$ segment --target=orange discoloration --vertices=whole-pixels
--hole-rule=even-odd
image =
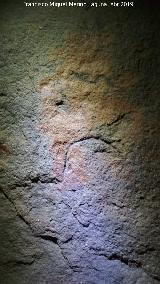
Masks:
[[[75,73],[87,72],[92,78],[97,75],[106,74],[106,71],[109,71],[111,66],[110,57],[104,52],[105,48],[109,46],[112,42],[111,35],[105,33],[99,34],[86,34],[70,33],[66,42],[66,47],[62,49],[57,50],[54,54],[50,54],[50,59],[62,59],[65,61],[59,69],[58,67],[58,74],[63,73],[64,77],[72,75],[75,71]],[[97,66],[96,69],[91,67],[94,67]],[[108,59],[108,65],[106,63]],[[65,64],[65,69],[64,67]]]
[[[64,169],[64,161],[66,152],[69,146],[76,141],[92,134],[97,129],[103,125],[111,125],[117,118],[126,113],[137,112],[134,106],[132,105],[123,97],[114,93],[117,84],[121,89],[131,87],[135,84],[137,79],[135,75],[128,72],[126,72],[117,79],[113,88],[109,86],[106,79],[112,74],[112,66],[111,57],[105,52],[106,48],[111,44],[112,40],[111,36],[106,34],[96,35],[88,35],[70,34],[65,49],[60,49],[55,53],[49,56],[55,59],[64,61],[57,69],[56,73],[52,76],[43,80],[39,83],[39,88],[43,96],[42,124],[41,128],[43,132],[47,133],[51,140],[52,148],[55,158],[53,171],[58,176],[62,176]],[[126,137],[133,137],[140,132],[139,128],[142,123],[142,116],[139,114],[133,118],[132,129],[125,130],[127,133]],[[79,169],[76,174],[72,172],[73,175],[85,176],[85,170]],[[83,157],[80,161],[83,163]]]
[[[66,177],[66,183],[76,184],[81,183],[85,183],[89,181],[89,177],[87,173],[87,168],[85,164],[85,161],[84,156],[82,152],[79,147],[75,147],[69,152],[68,159],[68,166],[67,166],[65,175]],[[67,178],[68,176],[68,180]]]

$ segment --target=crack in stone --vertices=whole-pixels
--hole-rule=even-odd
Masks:
[[[72,142],[68,145],[66,150],[65,152],[64,159],[63,176],[62,180],[60,181],[58,179],[58,183],[59,182],[63,182],[66,168],[67,167],[68,155],[70,148],[74,145],[80,142],[87,141],[91,139],[96,139],[94,140],[100,141],[104,143],[108,146],[109,145],[120,154],[121,153],[113,143],[119,142],[122,140],[118,139],[120,140],[114,139],[116,140],[110,139],[105,139],[101,137],[102,136],[98,134],[96,135],[91,134],[89,135],[81,138],[77,140]],[[111,126],[117,123],[120,123],[125,117],[126,116],[132,113],[133,113],[133,111],[129,111],[129,112],[124,113],[118,116],[115,120],[110,123],[107,124],[107,126]]]
[[[85,224],[78,219],[75,213],[74,215],[73,213],[71,214],[75,217],[79,224],[86,228],[89,227],[90,223]]]
[[[64,259],[68,265],[68,267],[74,271],[75,267],[70,264],[70,262],[67,257],[64,253],[62,248],[59,243],[59,239],[57,237],[45,234],[40,234],[36,235],[36,236],[48,241],[49,241],[57,245],[59,248]]]
[[[126,207],[125,205],[120,205],[115,202],[111,202],[106,204],[109,205],[114,206],[120,209],[122,209]]]
[[[71,147],[76,144],[84,141],[87,141],[91,139],[96,139],[94,140],[100,141],[106,144],[107,145],[111,145],[115,151],[115,149],[118,150],[111,144],[118,141],[117,140],[103,139],[103,137],[102,139],[100,135],[94,136],[96,135],[90,135],[86,137],[83,137],[75,141],[74,141],[68,145],[68,146],[65,153],[64,162],[63,174],[63,178],[64,180],[64,176],[67,165],[68,158],[68,154]]]
[[[14,207],[16,214],[32,231],[30,224],[21,214],[18,210],[14,202],[13,201],[6,193],[3,189],[4,188],[0,187],[0,191],[2,192],[4,196],[10,203]]]
[[[34,233],[29,222],[21,215],[17,208],[15,204],[12,200],[10,197],[9,199],[9,197],[3,189],[3,188],[0,187],[0,189],[4,196],[10,203],[14,208],[17,216],[29,227],[32,232],[34,237],[39,237],[45,240],[47,240],[52,242],[58,245],[60,249],[61,249],[61,248],[58,242],[58,238],[57,237],[45,234],[44,235],[42,234],[38,234]],[[65,259],[67,258],[62,254]]]
[[[63,241],[63,244],[67,244],[68,243],[72,240],[73,240],[73,235],[65,241]]]
[[[11,266],[15,265],[14,266],[20,265],[24,265],[24,266],[28,265],[28,266],[32,265],[35,261],[35,259],[33,259],[29,261],[25,260],[17,260],[13,261],[15,260],[11,261],[3,262],[2,265],[13,265]]]
[[[31,189],[32,185],[39,184],[57,184],[61,182],[62,181],[55,177],[46,177],[39,175],[34,176],[36,177],[29,177],[29,179],[25,179],[27,180],[21,182],[15,183],[12,185],[11,184],[11,188],[12,190],[19,187],[24,187],[22,188],[30,187]]]
[[[120,154],[121,153],[113,143],[119,142],[122,140],[118,139],[120,140],[114,139],[116,140],[110,139],[105,139],[101,137],[102,136],[98,134],[96,135],[91,134],[89,135],[81,138],[77,140],[72,142],[67,146],[64,157],[64,164],[63,169],[62,178],[53,177],[49,177],[41,175],[38,175],[34,177],[29,177],[29,179],[21,183],[17,183],[12,186],[12,189],[16,187],[25,187],[32,186],[32,184],[36,184],[40,183],[45,184],[55,184],[62,183],[64,180],[65,172],[67,167],[68,155],[70,148],[74,145],[81,142],[91,140],[89,139],[94,139],[101,142],[105,143],[107,146],[109,145],[116,151]],[[120,115],[113,121],[111,123],[107,124],[107,126],[111,126],[116,123],[121,121],[127,115],[131,113],[133,113],[133,111],[129,111],[131,112],[124,113]]]
[[[36,237],[39,237],[45,240],[53,242],[54,244],[58,244],[58,238],[57,237],[45,234],[37,234]]]
[[[142,263],[136,260],[132,260],[126,257],[124,257],[115,253],[108,257],[108,260],[118,260],[123,263],[129,266],[129,267],[133,267],[142,268]],[[104,256],[106,256],[105,253]]]
[[[32,178],[30,176],[30,180],[32,184],[42,183],[43,184],[48,184],[52,183],[56,184],[61,181],[54,177],[46,177],[38,175],[36,176]]]
[[[34,234],[35,237],[39,237],[45,240],[50,241],[57,245],[60,249],[62,255],[65,260],[70,268],[74,271],[75,267],[71,265],[68,259],[63,252],[63,251],[60,245],[57,237],[45,234],[44,235],[40,234]],[[15,210],[17,215],[31,230],[32,231],[30,224],[20,213],[17,208],[14,202],[9,197],[3,189],[1,186],[0,189],[4,196],[13,206]],[[31,262],[30,264],[32,264]]]
[[[90,223],[85,224],[80,221],[77,217],[76,214],[73,213],[72,210],[71,206],[70,206],[63,201],[61,202],[66,205],[71,211],[72,216],[78,221],[78,223],[84,227],[89,227]]]
[[[116,119],[109,123],[107,123],[107,126],[111,126],[117,123],[120,123],[123,118],[124,120],[125,116],[126,116],[134,112],[135,111],[128,111],[128,112],[118,115],[118,117]]]
[[[6,97],[8,95],[6,93],[2,92],[0,92],[0,97]]]
[[[142,268],[143,266],[143,264],[141,262],[137,260],[133,260],[127,257],[125,257],[116,253],[114,253],[108,256],[108,255],[102,252],[98,252],[100,253],[93,253],[98,256],[103,256],[108,260],[112,261],[116,261],[117,260],[126,265],[130,267]],[[93,251],[96,251],[94,250],[96,249],[92,248]],[[97,251],[99,251],[98,249]]]

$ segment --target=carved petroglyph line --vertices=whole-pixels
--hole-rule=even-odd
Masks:
[[[121,152],[122,147],[117,147],[116,143],[121,142],[121,135],[116,139],[104,138],[107,133],[100,134],[102,128],[107,129],[112,131],[112,127],[119,125],[127,115],[136,112],[136,108],[124,97],[116,94],[117,89],[131,88],[137,83],[137,75],[126,70],[121,74],[118,73],[113,83],[112,64],[113,64],[111,56],[102,52],[103,48],[108,48],[112,42],[112,37],[109,33],[93,34],[87,33],[83,35],[78,33],[69,33],[66,39],[67,49],[58,48],[49,53],[49,59],[57,62],[57,68],[54,74],[39,81],[39,90],[42,95],[42,102],[43,106],[42,111],[42,115],[40,127],[43,133],[47,134],[51,142],[51,150],[53,153],[53,173],[56,179],[63,183],[66,171],[68,158],[68,154],[72,147],[77,143],[82,142],[91,138],[110,146],[113,151],[120,155],[124,153]],[[134,126],[132,131],[139,131],[137,125],[141,118],[137,110],[137,118],[135,117],[133,121]],[[131,137],[133,135],[128,128],[127,133]]]

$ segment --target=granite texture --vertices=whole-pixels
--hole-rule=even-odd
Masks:
[[[0,146],[0,283],[5,284],[120,284],[160,284],[160,242],[159,141],[159,84],[160,67],[159,56],[159,1],[137,1],[132,8],[69,8],[25,7],[23,1],[6,1],[1,3],[0,36],[0,103],[1,107]]]

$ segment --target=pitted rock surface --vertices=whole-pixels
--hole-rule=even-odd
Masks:
[[[158,26],[159,4],[148,1],[136,1],[133,8],[46,8],[25,7],[21,1],[1,2],[0,37],[1,46],[0,65],[0,101],[1,105],[0,148],[0,239],[1,243],[0,254],[0,284],[28,284],[32,283],[43,284],[160,284],[160,221],[159,164],[159,47]]]

